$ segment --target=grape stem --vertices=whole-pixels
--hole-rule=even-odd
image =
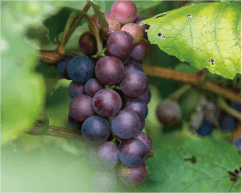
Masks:
[[[241,96],[233,90],[225,87],[220,86],[209,80],[204,80],[204,84],[201,84],[201,73],[192,73],[176,71],[176,70],[159,67],[154,66],[142,65],[145,74],[150,76],[157,77],[159,78],[172,80],[194,85],[201,89],[210,91],[211,92],[218,94],[228,99],[237,103],[241,104]]]
[[[173,93],[167,96],[167,98],[169,98],[173,100],[178,101],[181,96],[186,92],[192,88],[191,85],[185,84],[187,85],[185,85],[178,89]]]

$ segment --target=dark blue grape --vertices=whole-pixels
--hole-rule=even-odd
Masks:
[[[136,167],[130,167],[126,166],[123,164],[119,167],[118,174],[120,180],[126,185],[131,187],[138,186],[146,179],[148,173],[148,169],[145,163],[144,163]]]
[[[92,98],[90,96],[83,94],[80,95],[77,95],[77,96],[73,98],[69,106],[69,111],[72,117],[77,120],[80,121],[85,121],[88,117],[96,115],[93,109],[92,102]]]
[[[84,122],[81,130],[83,139],[88,143],[92,145],[99,145],[105,142],[108,138],[110,134],[110,127],[109,123],[105,118],[98,116],[92,116],[88,118],[84,121]]]
[[[70,84],[68,89],[70,97],[73,99],[74,97],[81,94],[85,94],[85,85],[83,84],[72,81]]]
[[[147,116],[148,114],[148,107],[146,103],[146,102],[139,100],[131,100],[133,101],[129,101],[125,104],[124,109],[128,109],[134,111],[139,117],[142,122]]]
[[[213,131],[215,127],[211,122],[204,118],[201,126],[197,131],[198,134],[202,136],[210,135]]]
[[[241,152],[241,139],[238,139],[233,142],[233,143],[237,148],[240,154]]]
[[[220,116],[219,119],[220,129],[224,131],[232,130],[235,126],[236,125],[235,120],[235,118],[231,115],[222,111]]]
[[[101,89],[95,94],[92,101],[93,107],[96,113],[101,116],[104,117],[111,117],[118,113],[121,108],[122,104],[122,101],[120,96],[118,93],[111,89]]]
[[[128,60],[124,67],[124,72],[125,72],[132,69],[137,70],[139,70],[143,72],[143,69],[139,62],[138,62],[134,60]]]
[[[68,74],[67,69],[68,64],[70,60],[74,58],[76,56],[73,54],[67,54],[63,56],[59,62],[57,66],[58,71],[62,77],[68,80],[72,80],[71,79]]]
[[[150,102],[151,98],[151,92],[149,86],[148,88],[145,92],[144,94],[143,94],[139,97],[134,98],[126,96],[127,95],[124,95],[124,99],[126,102],[135,100],[139,99],[138,100],[144,101],[148,104]]]
[[[151,139],[147,134],[143,132],[139,132],[136,136],[133,137],[140,140],[145,144],[145,147],[146,145],[147,154],[147,156],[149,152],[150,152],[152,148],[152,140]]]
[[[111,124],[113,132],[116,136],[122,139],[129,139],[133,137],[140,132],[141,128],[141,122],[139,117],[134,111],[125,109],[118,112],[113,118]]]
[[[111,33],[107,40],[107,44],[106,44],[108,52],[113,56],[119,58],[124,58],[129,57],[134,47],[134,40],[132,36],[127,32],[123,31],[116,31]]]
[[[86,94],[92,97],[96,94],[95,93],[104,88],[104,85],[99,82],[96,78],[91,78],[93,79],[89,79],[85,84],[85,90]]]
[[[80,83],[84,83],[93,77],[95,65],[94,61],[89,57],[87,56],[75,56],[68,64],[68,74],[71,79],[76,82]]]
[[[124,165],[132,167],[136,167],[144,163],[144,161],[147,155],[147,152],[145,144],[140,140],[135,138],[130,138],[132,139],[124,140],[119,144],[118,149],[118,154],[119,158]]]
[[[239,111],[241,111],[241,104],[239,104],[233,101],[230,101],[230,103],[231,107]]]
[[[95,70],[95,74],[97,78],[102,84],[109,85],[113,85],[117,84],[123,79],[124,73],[124,66],[122,62],[118,58],[111,56],[105,56],[98,60],[97,64],[96,62]]]
[[[83,123],[82,121],[78,121],[73,118],[69,112],[68,117],[68,121],[71,127],[76,131],[81,132],[81,128]]]
[[[120,84],[120,87],[123,93],[128,96],[131,97],[138,97],[145,93],[148,87],[148,80],[145,74],[142,72],[138,70],[130,70],[124,73],[124,77]]]

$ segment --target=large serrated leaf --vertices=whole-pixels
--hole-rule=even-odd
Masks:
[[[50,17],[43,21],[43,23],[49,30],[48,36],[52,44],[55,44],[57,45],[60,44],[55,42],[55,38],[57,38],[59,34],[63,32],[65,28],[66,24],[67,21],[70,15],[75,9],[68,7],[62,7],[55,15],[51,15]],[[82,19],[79,25],[79,26],[83,24],[85,21],[86,20]]]
[[[145,161],[148,168],[148,175],[146,180],[138,187],[144,192],[239,192],[241,185],[239,180],[238,183],[231,181],[228,171],[232,171],[240,167],[240,156],[235,147],[225,142],[219,142],[209,138],[197,139],[193,139],[184,141],[182,151],[180,147],[178,149],[176,140],[171,140],[177,136],[172,136],[170,143],[161,142],[161,148],[154,153],[154,157],[150,158]],[[190,160],[194,155],[195,159]]]
[[[241,8],[237,2],[217,2],[215,3],[202,3],[181,8],[157,15],[154,17],[143,21],[144,24],[149,24],[150,28],[147,30],[149,39],[152,44],[158,44],[159,48],[169,54],[175,56],[183,62],[185,61],[200,70],[201,69],[206,68],[213,74],[215,73],[229,79],[233,79],[237,73],[241,73]]]

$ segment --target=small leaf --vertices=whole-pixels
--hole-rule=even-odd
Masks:
[[[158,44],[159,48],[169,54],[175,56],[183,62],[185,61],[200,70],[206,68],[213,74],[215,73],[229,79],[233,79],[237,73],[241,73],[241,35],[240,37],[241,29],[241,9],[238,3],[234,2],[218,2],[214,3],[202,3],[185,7],[160,14],[152,18],[143,21],[142,24],[149,24],[150,28],[147,30],[149,39],[152,44]]]
[[[57,38],[59,34],[63,32],[65,28],[66,24],[67,21],[71,13],[77,9],[75,9],[67,7],[63,7],[54,15],[52,15],[48,18],[43,21],[43,23],[49,30],[48,36],[52,44],[58,45],[60,43],[56,43],[55,38]],[[82,19],[79,25],[79,26],[83,24],[85,21],[85,19]]]
[[[88,1],[91,5],[93,9],[98,20],[98,24],[99,22],[100,26],[106,28],[104,27],[108,28],[109,26],[109,25],[105,17],[105,13],[99,8],[101,8],[100,5],[99,5],[96,3],[92,1]]]

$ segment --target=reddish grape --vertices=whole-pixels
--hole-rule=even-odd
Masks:
[[[123,93],[128,96],[131,97],[138,97],[145,93],[148,87],[148,80],[145,74],[142,72],[138,70],[131,70],[124,73],[124,77],[120,84],[120,87]]]
[[[132,36],[127,32],[123,31],[116,31],[111,33],[107,40],[107,44],[106,44],[108,52],[113,56],[117,57],[118,58],[124,58],[129,57],[134,47],[134,43],[133,45],[134,40]]]
[[[131,167],[125,166],[123,163],[120,167],[118,172],[119,178],[125,185],[130,186],[138,186],[146,179],[148,171],[148,169],[145,163],[144,163],[136,167]]]
[[[111,18],[115,19],[117,21],[121,24],[123,25],[124,24],[131,23],[135,20],[137,13],[137,9],[135,5],[132,1],[117,1],[112,5],[111,10]]]
[[[79,95],[77,95],[77,96],[73,98],[69,106],[69,111],[72,117],[78,121],[85,121],[88,117],[96,115],[95,114],[95,113],[92,106],[92,98],[90,96],[83,94]]]
[[[141,124],[140,118],[139,117],[134,111],[126,109],[119,111],[113,118],[111,124],[113,132],[116,136],[122,139],[129,139],[133,137],[138,133],[140,132]]]
[[[118,113],[121,108],[122,104],[122,101],[120,96],[118,93],[111,89],[101,89],[95,94],[92,101],[93,107],[96,113],[101,116],[104,117],[111,117]]]
[[[132,60],[141,61],[148,55],[149,49],[149,44],[148,40],[147,40],[144,38],[143,38],[140,43],[134,46],[134,49],[133,49],[131,54],[130,57]]]
[[[134,45],[138,44],[139,43],[140,43],[143,38],[143,32],[142,28],[138,25],[134,23],[127,23],[129,24],[125,24],[121,29],[121,31],[125,31],[129,33],[134,39]]]
[[[109,85],[113,85],[117,84],[123,79],[124,73],[124,66],[122,62],[118,58],[111,56],[105,56],[98,60],[97,64],[96,62],[95,70],[95,74],[97,78],[102,84]]]

